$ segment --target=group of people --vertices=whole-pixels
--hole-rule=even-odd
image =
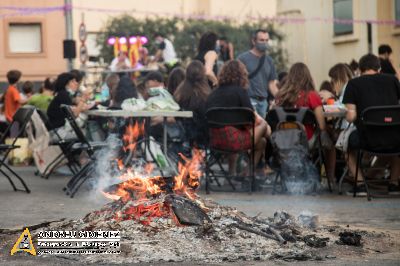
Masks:
[[[13,121],[13,117],[16,112],[21,106],[26,104],[34,106],[44,112],[46,112],[49,105],[53,98],[54,90],[54,84],[55,80],[52,78],[46,78],[40,88],[39,92],[35,94],[34,87],[34,83],[28,80],[28,81],[23,82],[22,87],[21,85],[22,92],[19,91],[18,86],[22,77],[21,71],[17,70],[10,70],[7,74],[8,87],[5,91],[1,96],[0,99],[2,103],[0,124],[1,126],[1,131],[4,131],[7,127],[7,125]]]
[[[238,56],[237,60],[229,60],[219,69],[215,66],[218,56],[214,50],[218,39],[215,33],[210,32],[203,35],[200,41],[197,57],[187,67],[185,80],[178,88],[174,95],[182,109],[194,111],[195,117],[194,121],[201,121],[209,108],[216,107],[246,107],[251,108],[255,111],[256,123],[256,163],[259,163],[265,150],[265,143],[272,132],[265,120],[268,110],[277,106],[300,108],[305,107],[313,111],[322,137],[328,139],[325,143],[335,143],[338,133],[346,127],[349,123],[353,123],[357,129],[350,135],[348,149],[345,154],[351,175],[355,176],[356,170],[356,151],[365,142],[360,116],[365,109],[372,106],[399,105],[400,91],[399,76],[390,59],[391,50],[388,45],[380,45],[379,50],[379,57],[372,54],[367,54],[361,57],[355,68],[343,63],[337,64],[331,68],[328,74],[331,79],[328,83],[328,94],[324,89],[318,93],[309,69],[304,63],[295,63],[285,75],[277,75],[272,58],[268,54],[269,33],[263,30],[256,30],[252,37],[252,49]],[[222,143],[215,143],[233,149],[241,149],[248,144],[245,140],[249,138],[249,132],[240,128],[224,128],[217,132],[221,137]],[[332,98],[346,106],[347,112],[345,121],[333,123],[325,120],[323,105]],[[390,178],[389,193],[400,193],[399,179],[400,175],[400,157],[390,157],[380,158],[381,164],[390,168]],[[324,145],[327,160],[326,169],[328,178],[335,180],[336,151],[334,145]],[[203,66],[203,72],[207,80],[207,84],[203,81],[196,85],[194,77],[199,76],[199,70],[193,71],[196,67],[200,69],[200,61]],[[311,142],[316,129],[306,125],[305,129],[307,137]],[[230,172],[235,172],[235,157],[230,160]],[[196,127],[196,132],[201,132],[205,120]],[[362,185],[357,188],[357,192],[364,193],[365,189]],[[362,181],[362,172],[358,171],[357,180]]]
[[[332,142],[336,142],[337,133],[346,128],[349,123],[354,123],[357,129],[349,137],[348,161],[350,172],[354,177],[356,170],[356,159],[355,152],[363,141],[363,131],[360,121],[360,115],[367,107],[382,105],[398,105],[400,98],[399,76],[390,59],[391,49],[386,44],[379,48],[379,57],[372,54],[366,54],[360,59],[356,68],[340,63],[332,67],[327,74],[332,80],[324,82],[318,92],[309,69],[306,64],[300,62],[292,65],[287,73],[277,74],[273,60],[269,55],[269,33],[259,28],[251,36],[252,48],[234,59],[233,47],[224,37],[220,38],[213,32],[203,33],[198,46],[198,51],[186,68],[174,67],[166,80],[160,71],[150,71],[141,82],[133,81],[129,75],[121,73],[110,73],[107,77],[103,88],[108,96],[100,101],[92,101],[90,93],[85,93],[80,88],[82,77],[81,73],[75,70],[60,74],[55,81],[49,78],[45,80],[41,93],[32,95],[32,83],[25,82],[23,88],[24,93],[20,94],[16,86],[21,77],[21,72],[12,70],[7,75],[9,86],[2,97],[5,117],[10,122],[15,111],[23,104],[32,104],[46,112],[52,129],[65,136],[69,131],[61,105],[71,105],[75,116],[86,120],[84,113],[87,109],[100,107],[112,109],[121,109],[126,101],[131,99],[150,100],[158,89],[158,96],[174,100],[180,109],[193,112],[193,119],[184,126],[186,139],[191,146],[204,147],[211,141],[213,145],[234,151],[245,150],[251,147],[251,130],[245,127],[224,127],[211,129],[211,133],[220,137],[209,140],[206,118],[206,111],[214,107],[245,107],[254,111],[255,127],[254,135],[255,143],[255,164],[268,171],[268,163],[264,156],[271,147],[267,145],[272,130],[266,121],[267,111],[276,106],[299,108],[306,107],[313,111],[321,134]],[[326,121],[322,105],[332,99],[346,105],[347,111],[346,120],[341,123]],[[175,62],[176,56],[171,42],[159,34],[156,39],[160,47],[158,55],[171,63]],[[397,156],[383,163],[391,163],[391,182],[389,192],[399,192],[400,160]],[[325,148],[327,163],[326,171],[329,179],[334,180],[336,152],[334,145]],[[236,175],[238,156],[233,154],[229,159],[229,172]],[[308,140],[312,141],[316,129],[306,125],[305,130]],[[152,118],[152,127],[156,127],[161,123],[162,119]],[[122,53],[116,62],[123,65],[125,59]],[[180,122],[170,117],[167,122],[172,125]],[[224,62],[222,66],[218,63],[222,56]],[[362,174],[360,170],[357,179],[362,180]],[[358,192],[363,192],[363,187],[357,187]]]
[[[129,60],[127,52],[119,51],[116,57],[110,62],[109,69],[114,72],[119,72],[130,69],[140,69],[144,67],[152,68],[151,64],[160,62],[168,73],[179,64],[179,60],[173,44],[167,37],[160,33],[156,33],[154,36],[154,42],[157,49],[154,55],[150,56],[147,48],[143,46],[139,48],[138,53],[139,57],[135,65],[132,65],[131,61]],[[224,36],[215,39],[216,45],[213,42],[212,46],[214,52],[210,59],[213,61],[218,60],[219,65],[224,62],[234,59],[234,45]],[[212,32],[211,35],[203,35],[200,42],[202,46],[199,50],[205,53],[209,50],[206,43],[207,39],[211,43],[213,38],[218,36]],[[203,56],[201,56],[200,61],[204,60]]]
[[[140,69],[149,66],[149,64],[160,62],[163,62],[168,69],[172,69],[178,62],[177,54],[173,45],[171,41],[163,35],[157,32],[154,37],[155,42],[157,49],[156,53],[153,56],[149,56],[149,52],[146,47],[142,46],[138,49],[138,54],[139,56],[135,65],[132,64],[128,57],[128,53],[124,51],[119,51],[116,57],[111,62],[109,67],[111,71],[115,72],[119,72],[124,70],[133,69]]]

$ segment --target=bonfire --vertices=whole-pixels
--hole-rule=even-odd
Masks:
[[[114,183],[102,189],[103,195],[111,200],[102,209],[91,212],[82,219],[74,221],[58,221],[37,230],[119,230],[121,234],[121,254],[86,255],[78,256],[79,260],[86,262],[107,263],[126,263],[172,261],[214,263],[212,262],[279,259],[290,260],[319,260],[330,259],[336,257],[322,248],[338,244],[362,245],[361,236],[337,226],[321,226],[316,215],[304,213],[297,218],[285,211],[277,211],[272,218],[250,217],[232,207],[222,206],[212,201],[203,199],[195,193],[200,186],[202,174],[203,152],[199,150],[193,150],[191,159],[180,154],[181,161],[178,166],[178,174],[170,176],[153,175],[153,165],[147,164],[140,174],[134,167],[126,167],[126,161],[118,160],[119,173]],[[143,126],[137,125],[128,128],[124,138],[124,152],[135,152],[138,138],[143,132]],[[77,256],[63,256],[76,260]]]

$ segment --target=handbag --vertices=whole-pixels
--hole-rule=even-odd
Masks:
[[[252,72],[248,74],[248,78],[249,80],[253,78],[257,75],[261,68],[264,64],[265,59],[266,55],[264,54],[259,60],[259,62],[255,70]]]
[[[356,129],[355,125],[352,123],[351,123],[342,131],[340,133],[337,140],[335,145],[336,149],[346,152],[348,148],[348,143],[350,134]]]

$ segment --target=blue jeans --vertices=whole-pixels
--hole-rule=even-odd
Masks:
[[[251,103],[256,112],[264,119],[266,118],[267,109],[268,107],[268,103],[267,99],[262,100],[258,100],[254,98],[250,98]]]

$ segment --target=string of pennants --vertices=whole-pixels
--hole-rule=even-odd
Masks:
[[[236,19],[228,16],[212,15],[184,14],[178,13],[162,12],[140,11],[134,9],[130,10],[122,9],[96,8],[80,6],[64,5],[60,6],[42,7],[29,7],[7,6],[0,6],[0,19],[7,17],[36,15],[71,10],[76,10],[89,12],[110,13],[126,13],[141,14],[149,16],[161,16],[174,17],[184,19],[207,20],[215,20],[219,21]],[[316,17],[302,18],[279,16],[246,16],[245,18],[249,21],[256,21],[265,20],[271,22],[286,24],[302,24],[309,21],[313,22],[317,22],[341,24],[365,24],[367,23],[379,25],[400,25],[400,20],[388,20],[366,19],[346,19],[330,18]]]

